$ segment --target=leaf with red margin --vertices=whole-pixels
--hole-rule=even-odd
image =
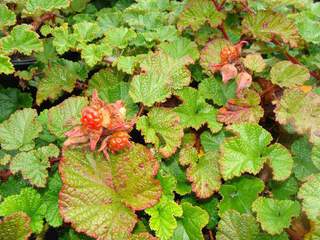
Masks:
[[[3,240],[27,240],[31,234],[32,233],[30,225],[30,218],[23,212],[17,212],[6,217],[1,221],[0,222],[0,239]]]
[[[59,204],[60,212],[63,217],[65,222],[70,222],[75,229],[99,240],[107,240],[111,239],[124,240],[129,239],[137,220],[134,210],[142,210],[157,203],[161,195],[161,189],[159,181],[153,178],[157,173],[159,166],[157,160],[154,158],[149,149],[142,145],[136,144],[129,149],[116,155],[112,155],[109,161],[106,161],[103,155],[99,153],[85,152],[79,149],[67,150],[63,153],[63,158],[59,166],[59,170],[62,177],[63,186],[59,198]]]

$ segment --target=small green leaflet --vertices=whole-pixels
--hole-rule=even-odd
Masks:
[[[0,4],[0,17],[1,15],[0,24],[0,29],[4,29],[6,27],[14,25],[16,22],[16,17],[15,13],[8,8],[5,4]]]

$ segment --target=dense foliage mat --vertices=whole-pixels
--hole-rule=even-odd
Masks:
[[[320,4],[310,0],[31,0],[1,0],[0,5],[0,240],[52,239],[67,240],[287,240],[320,240]]]

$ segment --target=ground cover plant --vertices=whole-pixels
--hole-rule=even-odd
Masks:
[[[103,240],[299,240],[319,240],[320,234],[320,4],[308,0],[88,0],[1,0],[0,8],[0,240],[47,239],[72,240],[96,239]]]

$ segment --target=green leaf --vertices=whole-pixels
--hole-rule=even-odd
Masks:
[[[47,211],[45,215],[45,218],[49,225],[53,227],[57,227],[61,226],[63,222],[59,210],[58,202],[59,200],[59,193],[61,189],[62,185],[62,183],[58,172],[57,170],[49,179],[48,183],[48,187],[43,196],[43,200],[47,207]]]
[[[64,133],[72,129],[74,124],[80,123],[81,110],[88,105],[88,99],[85,97],[70,97],[58,105],[49,109],[48,116],[48,127],[49,131],[61,140],[65,139]]]
[[[319,134],[320,118],[318,117],[320,114],[320,95],[313,92],[306,93],[299,89],[289,89],[285,90],[283,95],[281,99],[277,103],[276,109],[274,110],[276,114],[276,120],[281,124],[291,124],[298,134],[308,134],[309,139],[312,143],[319,139]]]
[[[38,34],[32,30],[30,25],[22,24],[14,27],[8,36],[1,38],[0,43],[4,52],[9,54],[13,53],[17,51],[23,54],[29,55],[33,52],[39,52],[43,50],[43,46],[42,42],[39,38]]]
[[[145,210],[145,211],[150,217],[149,224],[151,229],[155,231],[157,236],[162,240],[169,240],[173,234],[173,233],[177,226],[177,222],[175,217],[179,217],[182,216],[182,207],[179,205],[170,197],[164,195],[164,196],[161,197],[160,202],[151,208]]]
[[[21,173],[24,179],[29,180],[31,184],[40,187],[45,187],[47,182],[48,174],[47,170],[50,166],[49,159],[51,157],[58,157],[59,153],[60,153],[59,148],[52,144],[49,145],[36,149],[38,150],[34,150],[27,152],[21,152],[14,156],[10,163],[10,169],[12,173],[22,172]]]
[[[273,170],[273,174],[272,178],[275,180],[281,181],[287,179],[291,174],[293,166],[293,160],[289,151],[289,150],[280,144],[277,143],[272,145],[265,151],[264,156],[264,157],[268,159],[268,163],[272,169]]]
[[[192,189],[195,193],[198,198],[208,198],[220,189],[221,183],[221,177],[219,171],[218,158],[218,154],[215,152],[208,152],[203,155],[197,153],[196,149],[192,147],[187,148],[183,148],[180,152],[179,159],[180,165],[187,167],[186,174],[189,181],[192,182]]]
[[[66,8],[70,5],[70,1],[66,0],[44,0],[46,1],[40,0],[27,0],[26,3],[26,11],[31,14],[33,14],[41,12],[52,12],[50,11]]]
[[[295,140],[291,146],[291,150],[293,157],[294,162],[293,171],[295,175],[298,180],[303,181],[309,176],[315,173],[318,173],[319,171],[314,164],[311,157],[312,151],[312,147],[305,136],[296,140]]]
[[[172,240],[178,240],[182,239],[191,240],[204,240],[203,234],[202,233],[202,229],[208,224],[209,218],[208,213],[204,210],[198,206],[194,206],[187,202],[185,202],[181,204],[183,210],[183,214],[181,218],[178,222],[178,226],[175,230]]]
[[[158,150],[166,159],[176,152],[177,148],[180,146],[183,135],[183,128],[180,124],[180,119],[178,115],[170,109],[162,108],[152,108],[148,115],[140,117],[136,125],[137,129],[141,131],[144,137],[145,141],[149,143],[153,143]]]
[[[202,126],[207,123],[209,128],[213,132],[217,132],[221,129],[222,125],[216,121],[216,116],[217,110],[212,106],[205,101],[205,100],[195,88],[188,87],[181,90],[176,93],[183,102],[180,106],[176,107],[175,110],[180,117],[181,121],[181,125],[185,128],[192,127],[198,130]]]
[[[0,29],[4,29],[6,27],[10,26],[15,25],[16,21],[16,17],[15,13],[8,8],[7,5],[4,4],[0,4],[0,17],[1,15],[0,24]]]
[[[180,195],[184,195],[191,192],[191,187],[187,179],[185,172],[182,168],[178,163],[178,154],[176,154],[165,162],[164,164],[163,162],[162,168],[163,168],[168,172],[175,178],[177,183],[175,191],[177,193]]]
[[[266,233],[262,233],[258,236],[257,240],[289,240],[289,238],[287,234],[287,233],[284,232],[279,235],[275,235],[273,236]]]
[[[178,59],[186,57],[191,57],[195,62],[199,57],[199,53],[198,48],[196,43],[192,41],[187,38],[178,38],[178,39],[172,42],[164,42],[159,45],[159,48],[165,53],[169,55],[174,58]]]
[[[254,217],[250,214],[241,214],[233,210],[229,210],[223,214],[220,221],[219,220],[218,230],[216,238],[218,240],[256,240],[259,233],[259,227]]]
[[[106,102],[112,103],[118,100],[123,100],[127,111],[127,116],[130,118],[136,115],[138,109],[136,104],[133,101],[129,94],[129,83],[123,81],[124,76],[122,74],[112,71],[109,69],[105,69],[95,73],[89,82],[88,93],[91,95],[94,90],[97,90],[100,98]]]
[[[230,47],[231,43],[224,39],[219,39],[219,38],[211,41],[207,43],[203,49],[201,50],[200,57],[200,63],[201,65],[207,73],[211,73],[211,69],[210,67],[215,64],[219,64],[221,63],[221,59],[220,54],[222,49],[226,47]]]
[[[225,16],[223,13],[216,10],[213,4],[210,0],[189,0],[185,6],[183,12],[179,16],[177,25],[179,30],[181,31],[188,27],[191,27],[193,31],[198,31],[203,24],[208,23],[213,28],[215,28],[222,23],[225,18]]]
[[[316,142],[318,143],[315,143],[312,149],[312,156],[311,156],[313,164],[320,170],[320,142]]]
[[[146,58],[141,64],[142,74],[134,76],[133,80],[132,80],[129,93],[134,101],[135,102],[141,102],[147,106],[152,106],[156,102],[164,102],[166,98],[170,97],[173,91],[180,89],[188,85],[191,81],[191,74],[186,66],[193,62],[191,58],[187,57],[186,58],[176,59],[162,52],[157,52],[153,54],[149,54]]]
[[[0,55],[0,73],[9,74],[15,73],[14,72],[15,70],[13,65],[10,60],[10,57],[6,56]]]
[[[28,239],[32,232],[30,226],[30,219],[25,213],[21,212],[17,212],[4,218],[0,223],[0,239],[3,240],[23,240]]]
[[[9,119],[0,124],[0,139],[1,147],[5,150],[31,150],[34,146],[34,139],[37,138],[42,130],[41,124],[37,120],[37,113],[35,109],[26,108],[25,109],[17,111],[11,115]]]
[[[252,204],[252,210],[257,213],[257,219],[261,224],[262,229],[267,232],[273,235],[282,233],[284,228],[288,228],[291,224],[291,219],[300,215],[300,205],[298,201],[284,200],[279,200],[261,197],[260,197]]]
[[[251,206],[253,202],[257,199],[259,195],[264,189],[264,182],[258,178],[247,176],[243,176],[241,177],[225,183],[221,186],[220,193],[223,197],[219,204],[219,215],[221,216],[229,210],[231,209],[236,211],[240,213],[251,213]]]
[[[15,88],[0,88],[0,122],[2,122],[8,118],[12,113],[19,109],[24,108],[28,108],[32,106],[32,102],[33,100],[30,94],[28,93],[24,93],[19,90]]]
[[[130,239],[131,240],[156,240],[158,239],[154,237],[150,234],[146,232],[142,232],[144,233],[134,234],[132,235]]]
[[[3,182],[0,183],[0,196],[4,197],[3,198],[7,197],[11,195],[19,194],[21,190],[22,189],[28,186],[28,183],[23,179],[17,175],[13,175],[9,177],[7,181]]]
[[[99,26],[96,22],[92,22],[82,21],[82,22],[74,24],[73,26],[74,32],[74,36],[78,42],[85,43],[90,42],[95,39],[102,36],[100,27]]]
[[[134,70],[137,66],[139,62],[137,57],[133,56],[120,56],[117,60],[117,69],[122,71],[128,74],[132,75],[134,72]]]
[[[36,233],[40,233],[43,227],[43,220],[46,210],[46,206],[43,204],[41,196],[37,191],[31,188],[25,188],[21,190],[20,194],[7,197],[0,205],[0,216],[8,216],[14,213],[19,212],[24,212],[29,216],[31,220],[30,224],[32,231]]]
[[[259,73],[263,71],[266,66],[266,64],[264,60],[260,54],[249,54],[243,59],[243,63],[245,66],[247,68],[255,72]]]
[[[298,14],[295,18],[295,22],[300,34],[304,40],[315,44],[319,44],[320,42],[320,38],[319,34],[320,26],[318,19],[319,18],[313,14],[312,11],[303,11]]]
[[[48,99],[52,100],[56,99],[62,95],[64,91],[71,93],[75,86],[77,80],[83,79],[87,77],[87,73],[86,70],[82,64],[78,62],[74,62],[67,60],[62,60],[52,64],[44,69],[44,78],[39,79],[38,88],[36,99],[37,104],[40,105],[43,101]]]
[[[272,83],[279,85],[281,87],[293,87],[299,85],[301,85],[310,78],[309,70],[305,67],[298,64],[294,64],[289,61],[280,61],[273,66],[270,73]]]
[[[51,32],[53,37],[53,41],[52,43],[56,50],[59,54],[62,54],[68,51],[69,49],[74,48],[75,48],[77,40],[75,34],[71,34],[69,31],[68,25],[67,23],[63,23],[62,25],[51,30],[49,31]],[[42,26],[41,31],[43,31],[43,27]]]
[[[103,44],[90,44],[86,45],[83,45],[82,47],[81,56],[90,67],[92,67],[101,61],[103,57],[112,55],[112,49],[110,46]]]
[[[201,144],[205,152],[211,151],[215,151],[214,152],[219,150],[220,146],[224,140],[226,136],[225,130],[224,132],[223,130],[219,132],[214,134],[213,134],[209,131],[204,131],[200,136]]]
[[[225,84],[220,80],[213,78],[207,78],[200,82],[198,89],[199,89],[199,93],[206,99],[212,100],[216,105],[222,106],[226,104],[229,99],[232,99],[236,97],[236,91],[237,85],[235,81],[229,81],[229,82]]]
[[[133,210],[142,210],[157,203],[161,194],[161,190],[159,182],[152,177],[157,174],[158,162],[153,156],[149,149],[141,145],[135,144],[129,149],[119,154],[110,156],[112,157],[107,162],[102,153],[85,152],[80,149],[76,150],[66,150],[60,163],[59,169],[62,177],[63,186],[59,196],[59,208],[65,222],[71,222],[76,230],[83,232],[92,237],[104,239],[115,239],[124,240],[128,238],[136,223],[137,218]]]
[[[298,183],[298,182],[295,177],[290,177],[290,178],[286,180],[281,182],[275,181],[270,181],[269,184],[270,190],[272,191],[272,195],[274,198],[282,200],[289,199],[293,196],[297,194],[299,188]]]
[[[263,41],[268,42],[272,41],[272,38],[275,37],[280,38],[284,43],[288,43],[292,47],[297,47],[300,38],[296,27],[294,23],[286,16],[279,13],[268,11],[259,11],[255,14],[247,14],[242,23],[244,33],[250,33],[253,37]]]
[[[220,165],[221,173],[224,179],[230,179],[236,176],[240,176],[242,173],[247,172],[254,174],[256,174],[261,170],[266,159],[261,156],[271,141],[272,137],[270,133],[257,124],[244,123],[246,124],[234,124],[230,126],[228,130],[230,130],[236,134],[236,137],[226,138],[221,148],[221,152]]]
[[[114,28],[116,27],[112,27],[108,29],[108,30],[105,34],[105,40],[104,38],[105,43],[109,45],[114,48],[118,48],[123,49],[127,47],[131,41],[135,39],[137,36],[137,34],[133,30],[128,28],[122,27]]]
[[[303,210],[307,215],[310,220],[315,220],[313,221],[319,220],[320,214],[320,208],[319,204],[320,198],[320,194],[318,190],[319,189],[320,181],[320,174],[315,174],[308,178],[306,182],[301,186],[298,193],[298,197],[303,200],[302,201],[302,206]]]

